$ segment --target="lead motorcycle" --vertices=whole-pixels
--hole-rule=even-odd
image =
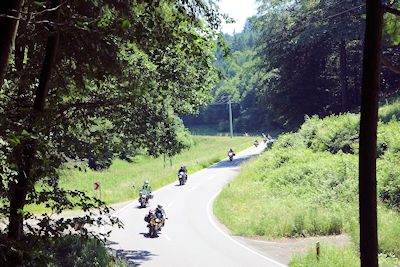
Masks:
[[[185,172],[181,171],[178,173],[178,177],[179,183],[180,185],[184,185],[186,183],[187,179],[187,174]]]
[[[163,217],[156,214],[152,214],[150,215],[145,217],[145,221],[148,222],[147,228],[148,226],[149,230],[148,236],[151,238],[153,238],[158,237],[158,233],[161,229],[164,224],[164,220],[165,220]]]
[[[230,161],[233,161],[233,157],[235,156],[235,153],[231,152],[228,152],[228,156]]]
[[[139,197],[138,202],[139,200],[140,206],[141,208],[145,208],[149,203],[149,199],[153,198],[152,197],[149,191],[147,190],[142,189],[139,193]]]

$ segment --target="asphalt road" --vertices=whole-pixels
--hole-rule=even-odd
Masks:
[[[257,148],[253,147],[237,154],[233,162],[224,160],[189,176],[186,185],[180,187],[178,180],[172,184],[166,186],[154,192],[154,197],[150,203],[150,207],[143,209],[138,208],[137,199],[117,210],[114,215],[120,218],[126,227],[112,232],[108,246],[117,252],[118,256],[124,256],[131,266],[232,266],[269,266],[273,267],[286,265],[280,263],[240,238],[230,236],[226,230],[213,215],[212,208],[213,201],[227,183],[237,175],[241,164],[250,158],[257,155],[263,150],[265,146],[261,145]],[[164,206],[168,219],[158,238],[148,238],[146,223],[143,219],[150,208],[154,209],[158,203]]]

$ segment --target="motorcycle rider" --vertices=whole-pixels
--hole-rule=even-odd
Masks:
[[[256,139],[254,143],[254,144],[256,148],[259,144],[258,140]]]
[[[234,157],[235,154],[234,152],[231,147],[228,152],[228,156],[231,152]]]
[[[144,221],[148,223],[147,226],[148,227],[150,227],[150,223],[151,219],[155,216],[154,211],[150,209],[147,215],[145,216]]]
[[[148,200],[153,198],[152,193],[152,189],[151,185],[150,185],[148,180],[146,180],[143,185],[142,187],[142,191],[143,190],[147,192],[146,196],[147,196],[146,202],[148,202]]]
[[[182,171],[184,174],[187,181],[188,176],[187,175],[187,170],[185,165],[182,165],[178,171],[178,176]]]
[[[187,170],[185,165],[182,165],[178,171],[178,175],[180,172],[184,172],[187,176]]]
[[[162,226],[166,225],[165,224],[166,215],[165,211],[162,206],[162,205],[158,204],[155,210],[155,215],[156,217],[161,219],[162,221]]]
[[[148,180],[146,180],[143,185],[142,188],[142,190],[145,190],[149,192],[150,195],[152,193],[152,189],[151,185],[150,185]]]

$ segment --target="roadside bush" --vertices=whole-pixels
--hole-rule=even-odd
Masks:
[[[110,266],[113,261],[112,257],[105,247],[101,241],[93,239],[84,239],[77,236],[69,236],[62,239],[55,244],[54,251],[54,266],[66,267],[75,266]]]
[[[274,237],[284,236],[288,237],[331,234],[338,234],[343,232],[346,226],[346,216],[354,206],[358,198],[357,193],[357,160],[355,156],[342,153],[334,155],[327,152],[314,153],[310,149],[300,148],[289,150],[275,147],[246,166],[236,180],[225,189],[215,203],[215,212],[219,217],[235,234],[252,236],[259,235]],[[250,210],[245,207],[252,207]]]
[[[390,105],[385,105],[379,108],[379,119],[385,123],[393,119],[400,121],[400,100],[395,100],[395,101],[389,104]]]
[[[396,167],[400,165],[400,159],[398,155],[394,153],[386,153],[382,159],[378,161],[378,192],[379,196],[382,201],[390,206],[400,210],[400,168]]]
[[[359,123],[359,115],[357,114],[348,113],[341,115],[332,115],[321,119],[317,116],[307,117],[304,124],[301,127],[298,133],[305,143],[307,147],[315,151],[328,151],[332,153],[336,153],[340,151],[347,153],[353,154],[357,152],[357,148]]]
[[[270,238],[337,234],[345,232],[350,234],[355,246],[359,246],[358,181],[358,146],[359,114],[344,114],[334,115],[321,119],[316,116],[307,119],[298,132],[281,135],[274,145],[258,158],[248,163],[235,180],[225,188],[214,204],[214,210],[219,219],[236,235],[259,236]],[[378,130],[377,189],[379,198],[378,211],[379,251],[384,254],[379,258],[382,266],[396,266],[400,263],[390,256],[400,257],[400,124],[400,100],[393,105],[382,108]],[[352,248],[343,252],[335,248],[326,248],[332,253],[318,263],[309,256],[294,260],[290,266],[359,266],[358,257]]]
[[[127,266],[125,261],[118,259],[114,260],[102,241],[92,238],[86,238],[82,236],[74,235],[55,237],[50,237],[30,235],[17,244],[8,240],[6,236],[0,236],[0,242],[3,246],[0,246],[0,266],[24,266],[29,267],[38,266],[61,267],[81,266],[94,267],[120,267]]]

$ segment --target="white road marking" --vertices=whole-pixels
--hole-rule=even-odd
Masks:
[[[136,198],[132,200],[132,201],[113,213],[113,214],[111,215],[116,216],[130,207],[133,207],[137,204],[135,204],[138,198]],[[206,168],[200,170],[187,177],[189,178],[194,175],[209,169],[218,164],[224,161],[228,161],[226,159],[219,162],[217,162]],[[160,188],[154,191],[153,193],[159,193],[164,190],[168,188],[171,186],[175,185],[175,182],[173,182]],[[218,176],[216,176],[212,175],[212,176],[206,179],[210,180],[213,179]],[[249,148],[244,150],[239,153],[243,153],[246,151],[250,149],[252,149],[252,147]]]
[[[164,229],[162,232],[162,234],[167,240],[171,241],[171,239],[166,233]]]
[[[116,216],[127,209],[128,208],[132,206],[133,207],[134,205],[133,200],[132,202],[127,204],[118,210],[113,213],[112,216]]]
[[[228,239],[233,242],[237,245],[258,256],[278,266],[283,267],[287,267],[287,266],[272,259],[271,259],[244,245],[233,238],[228,234],[219,228],[213,219],[212,216],[211,206],[215,198],[220,194],[222,190],[219,190],[209,201],[207,205],[207,215],[208,219],[215,229]]]
[[[166,206],[166,210],[167,209],[173,205],[174,203],[174,201],[170,203]]]

